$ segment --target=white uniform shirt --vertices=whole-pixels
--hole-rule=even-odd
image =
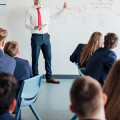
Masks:
[[[42,29],[40,30],[35,30],[34,27],[37,26],[38,26],[38,12],[36,8],[38,7],[35,6],[31,6],[33,7],[28,8],[26,12],[26,16],[25,25],[27,29],[31,30],[31,33],[43,34],[48,33],[48,27],[49,21],[49,17],[54,18],[55,18],[63,13],[64,9],[63,7],[59,12],[58,12],[55,14],[50,14],[50,12],[48,8],[44,7],[41,6],[40,11],[41,15],[42,25],[47,24],[46,26],[42,27]]]

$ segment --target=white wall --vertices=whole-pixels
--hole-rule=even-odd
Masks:
[[[115,32],[120,37],[120,1],[118,0],[103,0],[91,0],[71,0],[67,1],[68,5],[68,9],[66,10],[64,14],[55,20],[50,20],[49,29],[49,34],[51,35],[52,53],[52,68],[53,74],[78,74],[78,72],[75,65],[73,64],[69,61],[69,57],[79,42],[80,43],[87,43],[91,34],[95,31],[99,31],[103,33],[103,35],[107,33],[108,32]],[[0,16],[0,27],[4,28],[8,30],[9,34],[7,38],[7,41],[12,40],[18,41],[19,43],[20,53],[20,57],[30,60],[29,61],[31,64],[31,47],[30,38],[31,36],[30,31],[25,28],[24,23],[25,13],[25,9],[33,5],[33,0],[8,0],[8,12],[7,16]],[[43,0],[42,3],[50,8],[54,12],[58,10],[63,5],[64,1],[65,0]],[[39,72],[41,73],[45,73],[44,66],[44,60],[42,54],[40,55],[39,64]],[[120,54],[119,56],[120,51],[119,47],[114,51],[116,51],[118,58],[120,58]]]

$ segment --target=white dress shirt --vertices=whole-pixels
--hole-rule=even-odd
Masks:
[[[44,7],[41,6],[40,11],[42,23],[42,25],[46,24],[48,25],[43,26],[41,30],[35,30],[34,27],[37,26],[38,26],[38,12],[36,8],[38,7],[35,6],[31,6],[33,7],[28,8],[26,12],[26,14],[25,27],[30,30],[31,30],[31,33],[43,34],[48,33],[48,27],[49,21],[49,17],[54,18],[55,18],[63,13],[63,12],[65,8],[63,8],[58,12],[55,14],[51,14],[48,8]]]

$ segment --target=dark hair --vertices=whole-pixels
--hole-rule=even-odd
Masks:
[[[88,117],[92,116],[101,108],[102,102],[101,103],[102,99],[102,89],[99,83],[94,79],[88,76],[84,76],[84,77],[77,78],[72,85],[72,87],[70,91],[70,94],[72,105],[74,108],[77,114],[81,117]]]
[[[16,80],[11,74],[7,73],[0,73],[0,114],[2,114],[8,112],[9,112],[9,107],[12,101],[15,97],[16,96],[17,82]]]
[[[104,40],[104,45],[105,47],[110,49],[115,47],[118,41],[118,36],[114,33],[107,33],[109,34],[105,35]]]
[[[15,41],[10,41],[6,43],[4,47],[4,52],[10,56],[13,57],[17,55],[18,51],[18,43]]]

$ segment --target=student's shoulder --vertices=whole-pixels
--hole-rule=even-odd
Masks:
[[[106,56],[116,56],[116,53],[114,51],[107,48],[102,48],[104,53],[105,53]]]
[[[78,46],[82,46],[86,44],[80,43],[79,42]]]
[[[27,62],[28,60],[22,58],[16,57],[15,60],[18,61],[23,61]]]
[[[15,59],[14,58],[10,56],[5,53],[3,54],[5,58],[5,59],[11,61],[15,62]]]
[[[28,64],[29,63],[28,60],[21,58],[17,57],[15,58],[16,62],[19,62],[24,64]]]
[[[118,58],[117,57],[115,52],[111,50],[110,49],[108,56],[109,57],[113,58],[114,59]]]
[[[85,44],[79,43],[77,47],[78,48],[82,48]]]
[[[12,115],[8,113],[5,113],[0,115],[0,120],[16,120],[16,119],[12,117]]]

